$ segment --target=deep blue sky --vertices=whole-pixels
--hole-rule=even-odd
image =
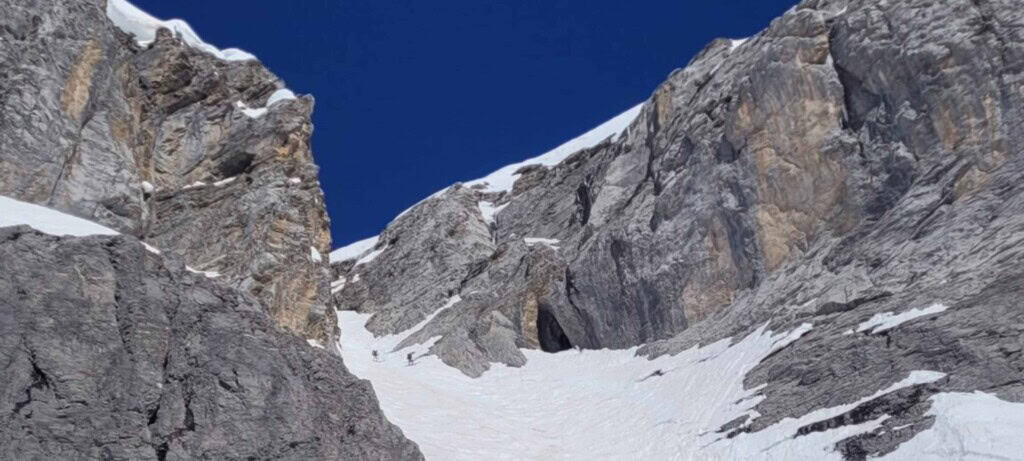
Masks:
[[[378,233],[398,213],[428,195],[456,181],[474,179],[507,164],[541,154],[647,98],[673,69],[684,66],[706,43],[717,37],[745,37],[758,32],[797,0],[644,1],[600,0],[296,0],[292,2],[251,0],[133,0],[136,5],[161,18],[179,17],[188,21],[204,40],[221,48],[238,47],[251,52],[298,93],[315,95],[313,146],[337,246]]]

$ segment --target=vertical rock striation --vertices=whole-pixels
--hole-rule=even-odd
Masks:
[[[0,353],[5,368],[0,377],[0,457],[7,459],[422,459],[417,447],[385,419],[368,383],[351,376],[338,356],[335,311],[329,308],[329,224],[310,149],[312,97],[297,97],[246,52],[218,50],[201,42],[183,22],[158,22],[122,0],[0,0],[0,195],[53,208],[115,229],[125,236],[76,238],[46,236],[22,227],[0,229]],[[160,249],[148,253],[136,238]]]
[[[0,354],[5,364],[0,386],[0,456],[6,459],[120,459],[143,460],[201,459],[421,459],[416,446],[384,418],[369,383],[349,374],[341,360],[274,326],[253,297],[186,270],[181,261],[151,253],[129,236],[101,236],[78,238],[46,236],[24,227],[0,228],[0,257],[5,269],[0,276]]]
[[[745,377],[748,389],[764,385],[756,416],[720,430],[724,437],[758,431],[787,418],[867,397],[916,370],[940,371],[946,378],[899,394],[875,398],[834,419],[801,429],[794,437],[884,417],[881,427],[841,442],[836,448],[849,460],[885,454],[935,422],[927,412],[935,393],[984,391],[1012,401],[1023,401],[1020,305],[1024,232],[1024,113],[1024,10],[1014,1],[877,1],[805,0],[749,40],[715,40],[656,89],[627,129],[582,149],[557,164],[523,165],[509,189],[475,181],[434,195],[388,225],[374,260],[357,265],[336,261],[334,271],[348,281],[334,294],[338,307],[372,313],[375,334],[404,332],[458,295],[458,300],[410,335],[399,347],[440,337],[430,349],[445,362],[475,377],[495,361],[518,366],[526,360],[517,348],[624,348],[644,344],[642,355],[674,354],[693,346],[746,335],[767,323],[773,331],[789,331],[806,322],[814,327],[786,349],[770,356]],[[481,206],[462,226],[489,226],[493,249],[475,245],[477,234],[441,231],[448,221],[432,210],[466,206],[468,195]],[[877,315],[894,315],[936,304],[949,308],[879,332],[861,327]],[[390,284],[425,296],[432,308],[386,304]],[[442,269],[432,262],[456,256],[469,256],[463,265]],[[401,258],[402,274],[389,272],[396,258]],[[406,244],[430,235],[432,245]]]
[[[188,43],[168,29],[160,29],[144,47],[110,21],[124,1],[57,1],[5,2],[0,48],[0,88],[0,194],[56,208],[141,238],[166,251],[180,253],[193,268],[220,273],[223,281],[257,296],[278,324],[297,334],[327,343],[336,339],[334,312],[328,308],[327,261],[314,256],[330,250],[329,224],[310,149],[312,98],[275,98],[270,108],[262,109],[275,93],[285,95],[283,83],[254,59],[227,60]]]

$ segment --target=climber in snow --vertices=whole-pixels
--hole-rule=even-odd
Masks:
[[[642,382],[653,377],[657,377],[664,376],[665,372],[661,369],[657,369],[642,379],[637,382]]]
[[[407,356],[408,365],[410,366],[414,365],[414,361],[413,354],[411,351]]]
[[[379,355],[377,350],[372,350],[372,355],[373,361],[378,362],[379,360]]]

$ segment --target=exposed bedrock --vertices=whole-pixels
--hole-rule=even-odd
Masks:
[[[257,118],[246,107],[261,107],[284,84],[256,60],[226,61],[189,46],[166,29],[159,30],[153,43],[141,47],[107,18],[105,1],[37,0],[3,2],[4,17],[0,19],[0,142],[0,194],[62,210],[136,236],[165,251],[180,253],[193,268],[220,273],[224,282],[253,294],[268,308],[276,322],[294,333],[326,343],[336,338],[336,320],[329,303],[327,253],[331,248],[329,224],[310,149],[312,98],[282,99]],[[312,250],[325,255],[320,261],[312,257]]]
[[[384,419],[369,383],[350,375],[338,356],[308,345],[305,340],[278,329],[253,297],[186,269],[181,261],[149,252],[132,237],[61,238],[40,234],[26,227],[0,228],[0,353],[5,367],[0,382],[0,457],[7,459],[118,459],[147,460],[198,459],[420,459],[416,445],[404,438],[401,431]]]
[[[335,274],[348,281],[334,295],[339,308],[373,313],[372,328],[377,335],[404,332],[444,307],[429,323],[407,336],[403,345],[439,338],[431,349],[444,361],[476,377],[492,362],[522,365],[517,348],[558,349],[553,343],[590,348],[623,348],[645,344],[641,354],[673,353],[728,337],[740,338],[768,321],[775,332],[810,323],[812,332],[766,360],[746,378],[749,387],[766,384],[758,418],[741,426],[753,432],[784,418],[868,396],[919,369],[947,373],[947,378],[876,402],[828,424],[847,424],[881,412],[891,416],[885,427],[913,424],[900,431],[881,430],[843,442],[840,450],[851,459],[886,453],[932,423],[923,416],[935,392],[983,390],[1013,401],[1022,401],[1021,257],[1024,250],[1024,204],[1022,196],[1024,124],[1024,12],[1015,1],[808,1],[803,2],[747,41],[716,40],[658,87],[627,130],[552,166],[533,165],[521,169],[515,186],[504,192],[457,185],[422,202],[388,225],[370,261],[334,263]],[[875,314],[926,308],[938,302],[949,309],[879,334],[855,330]],[[393,285],[413,295],[398,303]],[[459,209],[459,219],[433,211]],[[435,262],[465,259],[450,269]],[[566,340],[552,342],[554,324]],[[402,273],[390,270],[400,258]]]

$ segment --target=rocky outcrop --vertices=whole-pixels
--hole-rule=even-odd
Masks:
[[[0,194],[62,210],[136,236],[168,252],[180,253],[193,268],[219,273],[222,281],[257,296],[278,324],[295,333],[329,344],[336,338],[334,311],[326,307],[329,301],[327,260],[317,256],[330,250],[329,223],[309,146],[311,97],[285,98],[262,110],[273,94],[283,89],[283,83],[255,60],[226,60],[188,43],[165,28],[156,32],[153,42],[141,46],[107,17],[125,2],[51,0],[4,2],[0,31],[0,89]]]
[[[658,87],[628,129],[551,166],[521,168],[515,186],[506,191],[456,186],[425,201],[389,225],[375,259],[360,265],[337,263],[334,270],[350,281],[334,295],[339,306],[372,313],[376,334],[403,332],[457,295],[457,301],[405,339],[407,344],[441,337],[430,349],[448,363],[475,377],[493,362],[521,365],[516,348],[623,348],[647,343],[644,354],[676,353],[697,344],[742,337],[767,322],[775,332],[813,323],[813,330],[789,347],[765,360],[747,379],[748,388],[765,384],[758,418],[730,429],[756,431],[783,418],[867,396],[914,370],[938,370],[948,377],[886,401],[876,400],[828,424],[852,424],[870,415],[889,414],[886,428],[842,442],[838,448],[850,459],[886,453],[930,424],[928,396],[938,392],[984,390],[1014,402],[1023,400],[1020,319],[1022,214],[1024,72],[1024,14],[1013,1],[882,1],[806,0],[772,23],[765,31],[745,41],[716,40]],[[449,223],[429,210],[465,206],[467,194],[487,204],[459,225],[490,228],[493,241],[491,254],[466,251],[477,236],[441,231]],[[941,302],[948,310],[878,334],[859,326],[876,315],[926,307]],[[434,309],[405,310],[379,301],[394,283],[424,295]],[[404,279],[386,279],[389,254],[401,255]],[[468,261],[438,275],[436,262],[457,254]],[[439,241],[428,246],[406,245],[428,235]],[[484,211],[498,209],[492,224]]]
[[[142,460],[223,459],[420,459],[419,450],[382,416],[369,383],[351,376],[339,358],[275,327],[255,298],[186,269],[181,261],[149,252],[133,238],[120,236],[53,237],[22,227],[0,228],[0,259],[5,269],[0,275],[0,356],[5,364],[0,385],[0,451],[4,459],[125,459]]]
[[[182,22],[158,22],[121,0],[0,1],[0,195],[53,208],[109,227],[85,226],[115,236],[79,238],[45,236],[25,228],[0,228],[0,361],[5,367],[0,376],[0,458],[10,459],[421,459],[418,448],[384,418],[370,384],[351,375],[337,355],[337,321],[329,303],[329,224],[310,149],[312,98],[291,95],[282,82],[248,54],[222,52],[202,43]],[[3,216],[8,224],[26,216]]]

